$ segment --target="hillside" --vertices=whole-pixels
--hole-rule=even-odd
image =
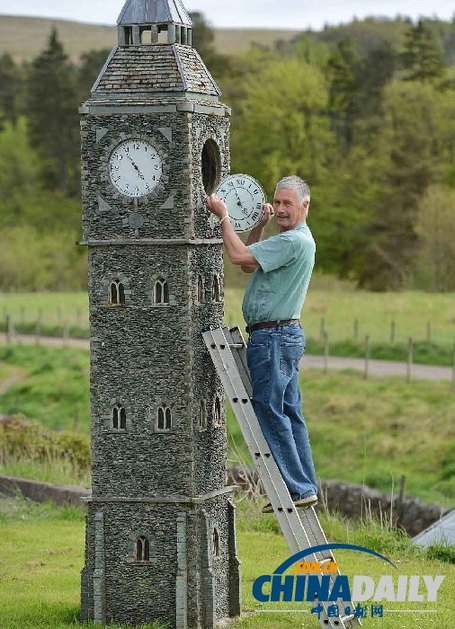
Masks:
[[[44,48],[52,26],[56,27],[69,55],[74,61],[78,60],[81,54],[92,49],[111,48],[116,42],[116,28],[112,26],[96,25],[55,19],[8,16],[0,15],[0,54],[7,53],[11,54],[16,62],[27,61],[34,57]],[[299,31],[267,30],[253,29],[247,30],[225,29],[215,29],[215,44],[218,52],[228,54],[246,51],[253,42],[271,45],[278,40],[289,40],[296,35]]]

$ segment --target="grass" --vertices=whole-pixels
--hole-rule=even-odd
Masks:
[[[331,355],[365,357],[365,337],[369,337],[372,358],[407,361],[409,337],[414,341],[414,361],[426,364],[452,365],[454,361],[455,321],[455,302],[453,294],[430,294],[419,291],[405,291],[398,293],[375,293],[354,290],[349,284],[316,275],[302,313],[302,321],[308,341],[307,352],[318,354],[323,353],[322,332],[326,331]],[[71,336],[88,337],[88,303],[86,293],[26,293],[0,294],[0,331],[6,330],[5,317],[10,314],[18,331],[33,334],[39,318],[41,334],[61,336],[66,326]],[[239,324],[243,327],[241,311],[242,288],[226,288],[225,301],[226,305],[225,320],[229,325]]]
[[[80,625],[78,621],[80,588],[80,571],[83,566],[84,540],[84,511],[76,507],[59,507],[49,504],[36,504],[20,499],[0,500],[0,583],[1,629],[66,629]],[[270,574],[278,564],[289,556],[283,537],[276,530],[276,519],[272,516],[260,516],[258,506],[242,499],[238,504],[238,551],[242,566],[242,616],[229,625],[234,629],[267,627],[271,629],[319,627],[315,618],[308,614],[308,604],[299,607],[296,603],[261,604],[252,597],[252,583],[260,574]],[[384,603],[384,618],[367,619],[364,626],[388,629],[405,628],[419,629],[436,626],[440,629],[450,629],[453,625],[451,618],[452,605],[455,594],[455,565],[430,558],[428,554],[410,544],[409,540],[377,526],[374,540],[372,534],[368,540],[399,565],[399,575],[447,575],[440,589],[437,603]],[[340,551],[336,556],[343,574],[353,575],[358,574],[367,575],[376,579],[390,571],[381,562],[359,553]],[[371,524],[355,525],[347,533],[344,523],[332,516],[321,520],[332,541],[348,541],[363,544],[362,529],[371,528]],[[406,613],[392,613],[393,609],[410,609],[432,608],[437,612],[426,615]],[[297,613],[270,613],[271,609],[296,608]],[[147,624],[142,629],[159,629],[159,625]],[[120,625],[112,625],[112,629],[120,629]]]
[[[361,374],[349,371],[324,373],[319,370],[305,370],[301,377],[305,413],[309,428],[317,471],[320,479],[333,479],[366,484],[383,492],[390,491],[393,484],[397,491],[400,476],[406,476],[406,492],[430,502],[438,502],[449,508],[455,500],[455,399],[449,382],[406,381],[402,378],[377,378],[365,380]],[[87,435],[89,431],[88,372],[88,353],[82,350],[63,349],[29,346],[0,346],[0,366],[5,378],[15,369],[20,378],[0,396],[0,411],[4,414],[19,413],[39,421],[48,428],[63,430],[75,430]],[[73,472],[63,461],[58,471],[53,462],[38,464],[28,460],[3,463],[2,473],[34,478],[51,482],[71,482]],[[235,418],[228,407],[229,461],[242,463],[250,460]],[[87,484],[88,476],[73,479],[73,484]]]
[[[46,427],[58,430],[75,430],[89,433],[89,357],[87,351],[71,349],[58,349],[39,346],[0,346],[0,368],[19,367],[22,372],[21,377],[0,396],[0,408],[3,414],[22,414],[27,417],[40,420]]]

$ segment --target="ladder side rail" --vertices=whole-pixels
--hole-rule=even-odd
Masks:
[[[281,527],[292,552],[297,552],[304,547],[310,548],[310,544],[281,475],[258,423],[249,398],[239,376],[236,364],[229,348],[225,337],[220,330],[205,332],[203,336],[216,367],[221,366],[219,374],[241,429],[246,442],[257,468],[261,482],[263,483],[267,493],[277,506],[276,513]],[[218,346],[224,346],[223,350],[217,351]],[[285,509],[282,505],[288,503],[289,507]]]
[[[310,538],[312,538],[316,544],[323,543],[328,543],[324,532],[322,528],[313,506],[311,508],[303,510],[304,509],[299,509],[299,513],[302,523]],[[339,598],[336,602],[344,609],[349,606],[352,610],[356,607],[352,601],[344,601]],[[335,561],[335,558],[332,552],[329,550],[323,552],[324,558],[326,558]],[[362,625],[359,619],[360,618],[356,617],[350,621],[349,627]],[[338,574],[341,574],[340,570],[338,569],[336,574],[333,575],[333,581]],[[319,541],[323,538],[323,542]]]
[[[230,329],[223,328],[226,338],[231,340],[232,345],[241,345],[244,346],[232,352],[237,364],[242,381],[250,397],[253,395],[251,379],[247,363],[246,344],[242,334],[238,327],[234,327]]]
[[[316,532],[309,526],[310,537],[301,520],[300,514],[305,510],[295,508],[288,491],[266,442],[248,396],[244,396],[247,391],[238,365],[239,361],[229,347],[229,340],[238,341],[223,330],[213,330],[202,334],[227,394],[231,396],[230,402],[238,421],[248,447],[257,467],[260,478],[270,498],[275,497],[279,506],[274,510],[292,553],[310,547],[315,544],[325,543],[326,539],[313,508],[313,516],[319,526],[315,528]],[[345,624],[342,619],[329,617],[328,612],[329,603],[322,602],[323,612],[320,619],[321,626],[337,628],[342,627],[352,627],[351,621]],[[286,501],[281,494],[287,495],[290,506],[286,508],[282,506]],[[246,404],[238,404],[239,398],[248,399]],[[319,553],[322,560],[329,558],[322,553]],[[249,383],[249,372],[245,369],[247,379]],[[320,559],[314,554],[315,561]],[[233,398],[237,399],[237,403],[233,403]],[[293,527],[298,523],[297,531]],[[322,532],[319,538],[315,535]],[[218,362],[222,369],[218,370]],[[280,487],[274,486],[276,481]],[[277,480],[272,479],[275,474]],[[222,352],[218,349],[223,346]],[[259,458],[254,455],[259,454]]]

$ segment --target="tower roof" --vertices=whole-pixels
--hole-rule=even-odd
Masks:
[[[100,74],[92,90],[92,96],[95,100],[107,98],[117,100],[126,99],[131,102],[137,100],[146,100],[163,94],[190,93],[214,97],[218,97],[221,93],[217,85],[196,50],[192,47],[175,44],[174,45],[130,47],[120,47],[114,50]]]
[[[192,22],[190,17],[180,0],[127,0],[123,8],[117,21],[118,26],[137,24],[164,24],[173,23],[188,26],[192,26]]]

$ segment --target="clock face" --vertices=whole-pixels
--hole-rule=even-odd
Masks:
[[[109,159],[109,171],[111,182],[118,191],[127,197],[136,198],[144,196],[152,192],[159,182],[162,175],[163,166],[161,158],[154,146],[145,140],[141,139],[129,139],[120,143],[112,152]]]
[[[266,201],[265,194],[260,184],[252,176],[241,174],[235,174],[227,177],[219,184],[216,194],[226,203],[228,210],[231,224],[236,232],[241,232],[248,231],[260,221],[263,213],[263,206]]]

